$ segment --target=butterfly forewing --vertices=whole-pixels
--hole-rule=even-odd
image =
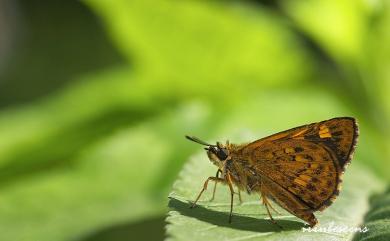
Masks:
[[[245,146],[241,150],[241,156],[246,157],[253,172],[258,174],[273,182],[287,192],[291,194],[307,206],[312,211],[321,210],[330,205],[333,200],[338,194],[339,185],[341,181],[341,176],[347,163],[349,163],[354,150],[358,134],[358,130],[355,119],[347,117],[345,118],[336,118],[325,121],[302,126],[278,133],[251,143]],[[280,206],[286,206],[283,202]]]

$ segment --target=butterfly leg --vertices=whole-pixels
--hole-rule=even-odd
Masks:
[[[227,183],[229,187],[231,194],[230,212],[229,217],[229,223],[233,222],[232,221],[232,218],[233,204],[234,189],[233,188],[232,179],[229,172],[228,174],[227,172],[226,177]]]
[[[275,212],[280,215],[283,215],[277,210],[269,203],[269,207]]]
[[[267,198],[267,202],[268,204],[267,205],[274,211],[276,212],[274,213],[278,213],[276,214],[282,215],[280,212],[273,207],[272,206],[270,202],[269,203]],[[263,204],[265,205],[263,195],[262,195],[259,197],[263,200]]]
[[[266,208],[269,218],[270,216],[270,221],[274,224],[281,228],[282,228],[273,218],[272,216],[269,208],[272,208],[274,211],[274,209],[270,204],[267,198],[265,192],[267,191],[263,188],[261,188],[261,192],[260,192],[263,203]]]
[[[241,205],[243,203],[241,195],[241,192],[238,188],[238,195],[240,203]]]
[[[210,200],[211,201],[213,201],[215,197],[216,190],[217,184],[219,182],[215,182],[214,185],[212,197]],[[216,176],[214,177],[219,178],[219,174],[223,172],[219,169],[218,170],[216,173]]]
[[[216,190],[217,184],[219,182],[215,182],[214,185],[212,197],[210,200],[211,201],[213,201],[215,197]],[[241,205],[243,201],[242,202],[241,192],[238,188],[238,192],[237,192],[239,199]],[[218,170],[216,174],[216,178],[219,178],[219,174],[223,172],[219,169]]]
[[[198,195],[196,199],[190,207],[191,208],[195,207],[196,204],[199,199],[203,193],[207,188],[208,184],[209,181],[222,182],[222,183],[226,182],[225,179],[214,177],[209,177],[205,182],[202,189]]]

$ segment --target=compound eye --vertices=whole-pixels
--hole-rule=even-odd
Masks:
[[[224,148],[219,148],[216,153],[216,154],[219,159],[223,161],[223,160],[227,159],[228,155],[227,150]]]

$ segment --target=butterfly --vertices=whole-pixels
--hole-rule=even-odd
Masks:
[[[292,214],[308,223],[313,228],[318,222],[313,213],[317,211],[321,211],[331,205],[339,194],[341,188],[342,176],[353,155],[359,134],[357,122],[353,117],[339,117],[286,130],[252,142],[248,144],[233,144],[228,141],[224,145],[219,142],[215,144],[209,144],[195,137],[185,136],[190,140],[205,146],[209,160],[218,167],[216,175],[208,178],[205,182],[201,191],[191,207],[194,207],[201,196],[206,189],[210,180],[215,182],[213,194],[214,198],[217,183],[227,184],[230,191],[230,208],[229,223],[232,219],[234,188],[238,188],[238,194],[241,201],[240,191],[245,191],[249,194],[258,193],[265,206],[271,221],[276,223],[271,214],[270,208],[276,211],[271,205],[270,199]]]

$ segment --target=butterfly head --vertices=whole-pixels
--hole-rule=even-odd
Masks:
[[[199,144],[207,146],[207,147],[203,148],[207,151],[207,154],[211,162],[217,166],[221,169],[223,169],[226,160],[228,159],[229,155],[229,151],[227,147],[227,145],[224,145],[218,142],[217,143],[216,145],[209,144],[195,137],[187,136],[185,137],[190,140]]]

